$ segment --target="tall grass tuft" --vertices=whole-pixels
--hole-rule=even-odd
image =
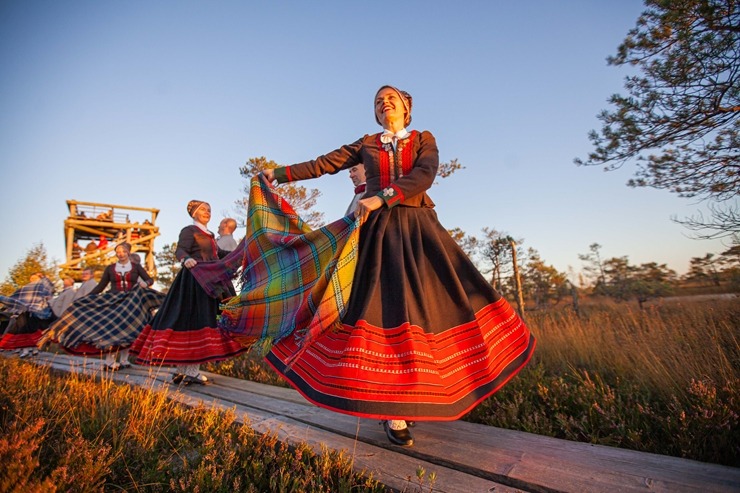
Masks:
[[[387,489],[369,477],[353,472],[350,457],[327,449],[316,455],[306,444],[288,447],[269,434],[260,435],[247,425],[237,423],[235,413],[202,407],[190,409],[167,398],[167,392],[116,384],[109,379],[97,380],[75,374],[62,374],[16,359],[0,358],[0,465],[0,492],[67,491],[104,491],[299,492],[333,492],[338,491],[381,492]]]
[[[737,340],[740,327],[740,305],[734,300],[705,302],[665,303],[640,310],[625,304],[590,305],[580,317],[570,311],[535,313],[528,315],[528,320],[538,339],[538,347],[532,362],[503,389],[479,406],[465,420],[567,439],[614,446],[740,467],[740,347]]]

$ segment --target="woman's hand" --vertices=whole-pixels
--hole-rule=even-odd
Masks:
[[[274,169],[263,169],[261,173],[271,185],[274,180]]]
[[[378,209],[382,206],[384,202],[381,198],[376,196],[364,198],[359,201],[359,202],[355,212],[360,217],[366,216],[371,212]]]
[[[138,281],[138,285],[143,288],[147,288],[148,286],[148,285],[144,280],[140,279]]]
[[[186,268],[190,269],[196,265],[197,265],[197,261],[196,260],[192,258],[188,258],[183,264]]]

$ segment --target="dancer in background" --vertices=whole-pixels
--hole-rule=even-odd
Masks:
[[[35,273],[30,278],[30,282],[17,290],[11,296],[0,296],[0,309],[9,320],[4,334],[0,340],[0,350],[20,350],[19,357],[24,357],[37,354],[38,350],[36,344],[55,317],[49,304],[54,292],[53,283],[42,273]]]
[[[366,178],[364,165],[360,163],[349,169],[349,175],[354,187],[354,196],[344,215],[348,215],[354,213],[358,205],[360,200],[364,197],[366,188]]]
[[[81,273],[82,283],[78,288],[74,296],[73,300],[76,300],[88,295],[98,284],[94,278],[94,273],[92,268],[87,267],[83,269]]]
[[[216,241],[219,248],[225,251],[230,252],[236,249],[237,243],[233,236],[233,234],[237,227],[236,219],[231,218],[224,218],[220,223],[218,229],[218,234]]]
[[[49,303],[55,316],[58,317],[67,309],[74,299],[76,292],[74,285],[74,280],[70,277],[66,277],[62,279],[63,283],[63,290],[55,297]]]
[[[217,326],[217,316],[221,299],[235,295],[235,291],[229,280],[220,284],[217,297],[210,296],[190,271],[200,262],[214,261],[229,254],[217,246],[214,234],[206,228],[211,218],[211,209],[208,203],[192,199],[187,206],[187,211],[194,223],[181,229],[175,254],[184,267],[177,275],[151,325],[147,326],[131,348],[131,353],[136,356],[135,363],[147,365],[169,365],[177,367],[172,379],[174,383],[205,384],[209,379],[199,371],[201,363],[226,359],[238,355],[246,349],[223,333]]]
[[[153,280],[140,264],[131,261],[131,245],[123,241],[115,247],[117,262],[107,266],[100,281],[90,294],[73,302],[71,306],[51,326],[39,343],[40,347],[51,341],[57,342],[68,353],[78,355],[104,355],[104,362],[108,369],[114,371],[131,366],[128,357],[128,348],[152,319],[154,310],[159,307],[164,298],[163,294],[148,288],[153,284]],[[102,292],[109,286],[109,291]]]

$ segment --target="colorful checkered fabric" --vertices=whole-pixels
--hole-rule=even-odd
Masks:
[[[48,302],[53,295],[54,289],[51,281],[47,278],[43,278],[38,281],[30,283],[18,289],[11,296],[0,296],[0,308],[4,311],[11,314],[18,314],[26,311],[36,316],[41,319],[46,319],[52,316],[52,311]]]
[[[244,260],[245,239],[242,239],[234,250],[221,260],[211,261],[206,261],[200,260],[190,271],[193,276],[210,297],[220,300],[230,296],[225,286],[231,282],[238,274],[239,269],[242,265]]]
[[[89,344],[103,350],[115,347],[126,347],[132,343],[151,320],[153,310],[161,305],[165,295],[155,290],[136,287],[132,290],[123,292],[108,292],[98,295],[90,295],[75,301],[50,327],[38,344],[40,346],[50,341],[58,341],[63,347],[73,348],[81,344]]]
[[[301,219],[287,202],[273,191],[263,178],[256,177],[251,180],[241,294],[223,303],[219,326],[244,346],[270,345],[290,335],[296,337],[298,348],[293,360],[313,341],[326,331],[339,324],[350,296],[357,259],[361,220],[346,217],[314,231]]]

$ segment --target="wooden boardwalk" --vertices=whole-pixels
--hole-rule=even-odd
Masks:
[[[438,475],[432,491],[469,493],[558,492],[703,492],[740,492],[740,469],[659,455],[569,441],[464,422],[420,423],[413,430],[416,442],[413,447],[403,448],[390,445],[378,421],[357,418],[324,410],[308,403],[294,390],[260,384],[238,379],[208,374],[214,383],[204,386],[176,386],[170,383],[171,368],[134,367],[113,373],[105,371],[100,360],[42,352],[31,360],[57,369],[113,378],[117,381],[157,389],[166,389],[171,398],[189,405],[205,404],[217,408],[235,410],[240,422],[245,422],[259,432],[270,432],[289,443],[306,442],[319,452],[322,446],[345,451],[354,461],[355,469],[370,471],[375,478],[394,490],[416,492],[416,471],[419,466]]]

